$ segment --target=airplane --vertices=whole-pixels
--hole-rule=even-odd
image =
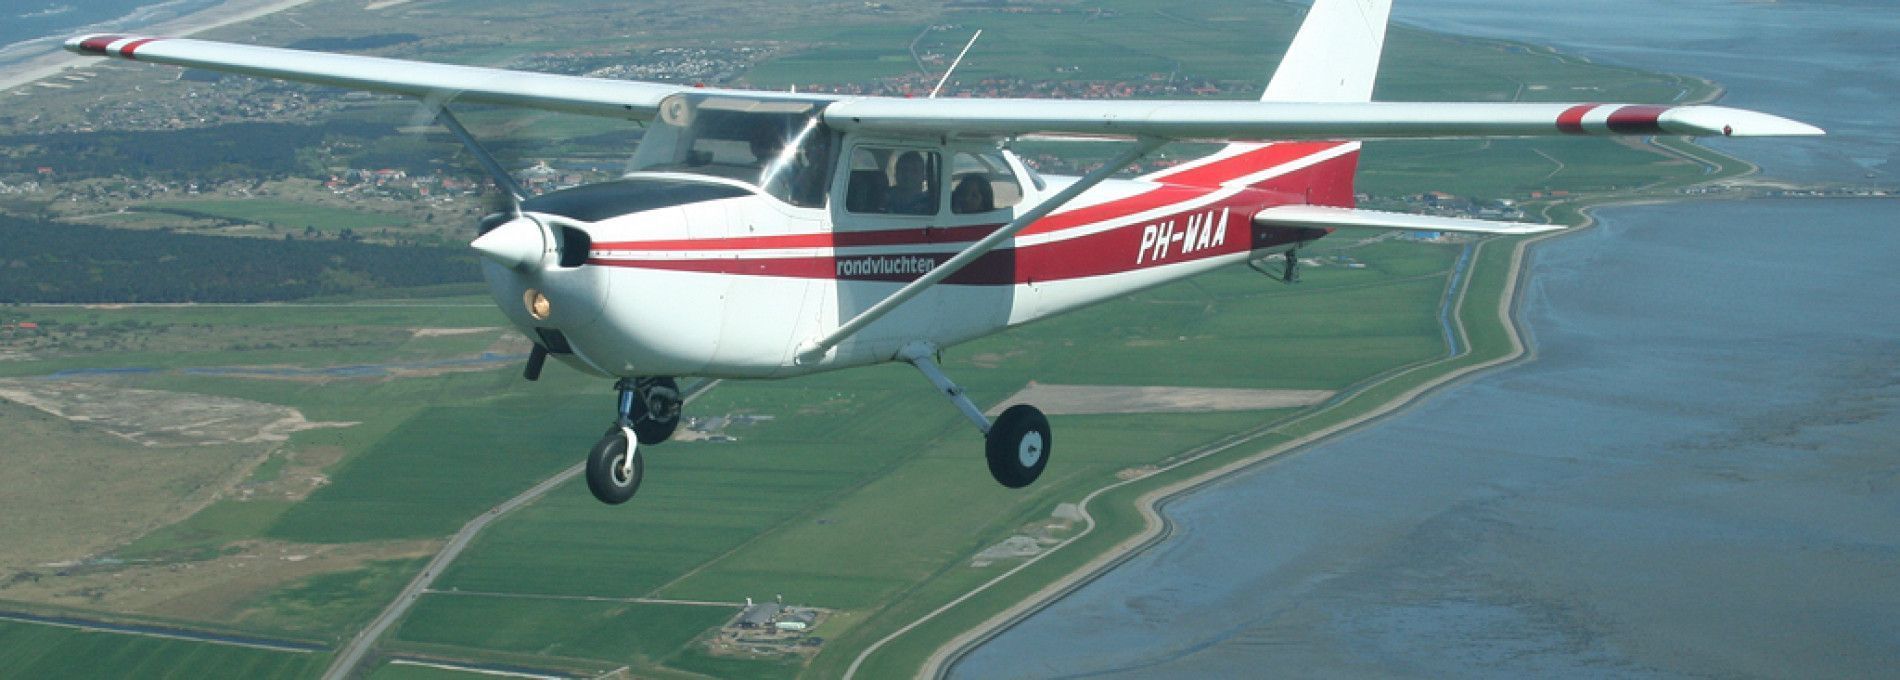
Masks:
[[[468,150],[511,201],[507,210],[481,219],[474,241],[491,294],[508,320],[534,342],[523,376],[535,381],[549,356],[583,373],[616,380],[617,418],[588,454],[585,479],[598,500],[617,505],[633,497],[645,475],[641,448],[669,440],[683,410],[677,378],[778,379],[890,362],[910,363],[982,433],[989,471],[1006,488],[1030,486],[1050,462],[1053,440],[1048,418],[1032,405],[1014,405],[991,420],[937,364],[944,348],[1222,267],[1245,264],[1295,279],[1298,249],[1342,227],[1498,235],[1532,234],[1562,227],[1371,211],[1355,208],[1354,179],[1363,140],[1501,138],[1578,135],[1739,137],[1825,134],[1819,128],[1777,116],[1721,106],[1561,103],[1374,102],[1391,0],[1316,0],[1258,101],[890,98],[739,90],[602,79],[159,37],[87,34],[64,43],[76,53],[413,97]],[[522,189],[448,108],[466,102],[641,121],[646,131],[621,179],[532,196]],[[1123,145],[1113,159],[1080,177],[1041,175],[1010,150],[1015,141],[1043,137],[1088,138]],[[1171,141],[1225,144],[1206,157],[1127,179],[1114,176]]]

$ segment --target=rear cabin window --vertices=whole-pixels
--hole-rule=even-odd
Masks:
[[[846,210],[855,213],[928,216],[938,214],[941,196],[941,155],[934,151],[896,147],[858,147],[852,152],[846,199]]]
[[[1017,179],[1000,152],[957,152],[953,158],[950,177],[952,212],[956,214],[978,214],[1015,206],[1022,200],[1023,192]]]

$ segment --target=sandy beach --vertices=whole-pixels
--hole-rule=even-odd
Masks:
[[[172,37],[187,37],[201,32],[248,21],[306,4],[311,0],[230,0],[224,3],[194,14],[155,24],[138,30],[139,33]],[[70,68],[77,67],[97,58],[80,56],[61,51],[22,61],[0,76],[0,90],[12,90],[61,73]]]

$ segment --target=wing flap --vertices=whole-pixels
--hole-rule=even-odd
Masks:
[[[1473,219],[1397,213],[1349,208],[1305,205],[1289,205],[1264,209],[1256,214],[1253,221],[1258,226],[1271,227],[1322,228],[1362,228],[1502,235],[1526,235],[1561,230],[1564,226],[1513,222],[1499,222]]]

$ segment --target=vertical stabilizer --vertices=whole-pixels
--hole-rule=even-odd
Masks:
[[[1261,101],[1290,102],[1370,102],[1382,54],[1391,0],[1316,0],[1262,96]]]
[[[1260,101],[1345,103],[1370,101],[1382,53],[1391,0],[1315,0]],[[1349,208],[1355,204],[1354,183],[1360,148],[1359,142],[1231,143],[1214,154],[1143,177],[1153,181],[1205,186],[1245,186],[1291,194],[1308,204]]]

